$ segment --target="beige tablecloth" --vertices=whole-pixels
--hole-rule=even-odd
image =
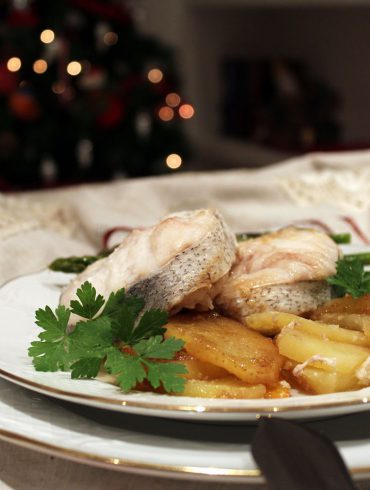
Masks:
[[[266,229],[296,222],[325,226],[336,232],[350,231],[356,244],[370,243],[370,150],[343,154],[313,154],[298,158],[261,170],[240,170],[210,173],[189,173],[137,180],[124,180],[102,185],[89,185],[60,190],[0,196],[0,284],[18,275],[42,269],[56,256],[90,253],[102,248],[102,238],[107,229],[118,226],[143,226],[151,224],[168,213],[179,210],[203,207],[217,207],[235,231]],[[192,488],[222,490],[232,486],[224,484],[200,484],[122,474],[72,463],[0,442],[0,490],[11,489],[23,490],[36,488],[40,490],[127,489],[135,490],[140,488],[188,490]],[[370,483],[360,487],[370,489]]]

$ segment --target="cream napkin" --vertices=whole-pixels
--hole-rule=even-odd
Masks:
[[[334,154],[311,154],[262,169],[199,173],[186,173],[132,180],[124,180],[98,185],[86,185],[54,191],[45,191],[12,195],[0,195],[0,283],[12,277],[44,268],[55,256],[91,253],[101,248],[104,233],[111,228],[124,225],[133,227],[151,225],[165,215],[175,211],[205,207],[217,207],[235,231],[243,231],[274,228],[293,223],[312,224],[319,222],[335,232],[352,231],[354,243],[361,244],[370,237],[370,151]]]

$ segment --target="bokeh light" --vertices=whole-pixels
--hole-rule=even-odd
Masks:
[[[174,115],[174,113],[173,109],[167,106],[164,106],[159,109],[158,115],[161,120],[167,122],[173,119]]]
[[[55,34],[53,30],[50,29],[46,29],[42,31],[40,35],[40,39],[43,43],[48,44],[52,42],[55,38]]]
[[[163,78],[163,73],[160,69],[156,68],[154,68],[149,71],[147,76],[150,82],[155,83],[160,83]]]
[[[108,45],[106,46],[111,46],[115,45],[118,41],[118,37],[117,33],[111,31],[104,33],[103,40],[104,44]]]
[[[54,94],[60,95],[64,93],[66,89],[66,85],[64,82],[60,81],[59,81],[52,84],[52,90]]]
[[[170,169],[174,170],[179,168],[182,164],[182,159],[180,156],[180,155],[174,153],[169,155],[168,155],[166,159],[166,164]]]
[[[184,119],[189,119],[193,117],[195,112],[194,108],[192,105],[188,104],[184,104],[179,107],[179,115]]]
[[[171,107],[176,107],[180,104],[181,100],[180,96],[176,93],[169,93],[166,97],[165,102],[166,100],[167,105]]]
[[[33,67],[34,72],[38,74],[41,74],[45,73],[48,67],[47,62],[43,59],[39,59],[34,62]]]
[[[9,59],[7,63],[7,67],[9,71],[14,72],[18,71],[21,67],[22,63],[21,64],[21,59],[17,57],[13,57]]]
[[[76,76],[81,73],[82,67],[81,63],[77,61],[70,61],[67,66],[67,70],[68,74],[72,76]]]

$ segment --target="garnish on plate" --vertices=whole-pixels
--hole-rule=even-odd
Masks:
[[[370,272],[365,270],[362,260],[354,255],[351,258],[345,257],[337,262],[336,271],[336,275],[327,278],[327,282],[333,286],[334,286],[336,295],[339,297],[349,294],[355,298],[360,297],[370,292]]]
[[[32,342],[28,352],[37,371],[71,371],[71,378],[95,378],[103,367],[109,373],[115,375],[118,383],[123,391],[134,389],[137,384],[146,381],[155,389],[161,387],[167,392],[181,392],[184,388],[185,381],[182,375],[187,373],[186,367],[180,363],[163,361],[172,360],[177,352],[183,348],[184,344],[183,340],[172,338],[164,339],[163,335],[168,318],[166,311],[154,309],[141,313],[145,302],[139,298],[126,295],[123,289],[111,294],[106,302],[102,296],[97,294],[91,283],[85,282],[77,291],[78,300],[71,301],[69,309],[60,304],[53,312],[49,306],[36,311],[36,324],[44,330],[39,335],[40,340]],[[82,318],[71,332],[67,332],[71,314],[75,314]]]
[[[105,249],[100,251],[97,255],[74,256],[64,257],[60,257],[56,259],[47,266],[50,270],[63,272],[70,273],[79,273],[86,269],[90,265],[98,260],[106,257],[111,254],[114,249]]]

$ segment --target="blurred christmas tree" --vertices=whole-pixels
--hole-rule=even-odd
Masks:
[[[192,105],[182,103],[178,90],[178,81],[173,64],[171,51],[136,30],[129,11],[122,2],[105,0],[0,0],[0,38],[1,42],[0,67],[0,177],[13,187],[35,187],[56,182],[65,183],[108,179],[121,175],[137,176],[160,173],[180,165],[188,150],[181,128],[181,121],[194,115]]]

